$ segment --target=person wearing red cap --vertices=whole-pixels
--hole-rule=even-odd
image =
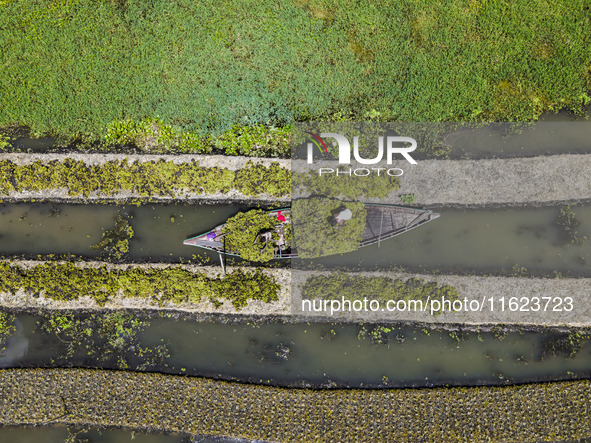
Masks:
[[[280,210],[279,212],[278,210],[278,213],[277,218],[279,222],[285,222],[286,220],[285,216],[282,215]]]

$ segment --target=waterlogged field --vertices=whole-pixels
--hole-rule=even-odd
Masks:
[[[580,224],[572,230],[558,224],[560,209],[556,207],[544,207],[538,208],[516,207],[500,209],[447,209],[439,211],[442,217],[426,225],[376,245],[372,245],[347,254],[306,261],[294,261],[294,266],[309,269],[317,269],[323,265],[331,268],[376,269],[389,269],[403,267],[415,270],[438,271],[454,273],[501,273],[522,276],[531,274],[585,276],[591,276],[591,205],[571,206],[571,208]],[[576,231],[576,239],[569,236]]]
[[[27,204],[0,204],[0,236],[1,240],[0,253],[7,255],[17,255],[24,254],[30,257],[40,254],[44,256],[51,254],[61,255],[68,254],[92,258],[100,258],[100,251],[90,247],[101,241],[102,233],[114,227],[116,217],[120,215],[128,219],[135,233],[129,244],[129,259],[134,260],[159,261],[176,261],[193,259],[198,262],[207,262],[211,259],[218,260],[217,253],[209,254],[203,249],[183,245],[183,241],[192,236],[203,233],[224,222],[231,216],[241,211],[248,210],[248,206],[238,204],[220,205],[193,205],[189,204],[132,206],[134,205],[61,204],[57,203]]]

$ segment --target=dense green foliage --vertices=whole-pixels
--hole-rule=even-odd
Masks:
[[[185,302],[198,303],[203,299],[219,306],[223,300],[230,300],[236,309],[246,306],[249,300],[261,300],[268,302],[277,301],[279,287],[271,278],[260,271],[234,271],[218,278],[212,278],[202,273],[195,273],[179,268],[156,269],[133,267],[109,270],[106,266],[92,267],[78,267],[71,263],[46,263],[27,268],[2,262],[0,266],[0,292],[14,293],[21,289],[33,294],[39,295],[43,292],[44,297],[59,301],[76,300],[83,296],[90,296],[101,306],[121,291],[124,297],[137,297],[162,304],[167,301],[177,304]]]
[[[308,277],[302,291],[303,296],[308,299],[340,299],[344,297],[349,300],[362,300],[366,298],[370,300],[378,300],[386,302],[390,300],[415,300],[425,302],[429,299],[440,299],[444,297],[452,302],[458,299],[458,293],[456,289],[448,285],[439,285],[435,282],[425,282],[416,278],[410,278],[405,281],[386,277],[370,277],[356,276],[344,273],[336,273],[328,276],[321,275]]]
[[[197,143],[189,133],[222,133],[237,124],[283,127],[293,121],[317,119],[360,119],[414,121],[470,120],[533,120],[542,112],[567,107],[578,111],[589,99],[591,56],[591,14],[589,0],[557,1],[519,0],[431,2],[423,0],[348,2],[341,0],[319,0],[288,2],[253,1],[129,0],[10,0],[0,3],[0,93],[0,127],[13,124],[29,125],[34,133],[53,133],[66,136],[83,135],[97,139],[106,134],[117,139],[112,130],[114,122],[157,120],[173,128],[177,137],[187,137],[186,146]]]
[[[278,238],[277,233],[273,232],[273,237],[266,241],[258,235],[274,230],[277,220],[275,216],[270,216],[267,211],[259,210],[252,210],[247,212],[242,212],[228,219],[227,223],[223,230],[225,247],[229,251],[238,253],[243,258],[247,260],[259,262],[266,262],[270,260],[274,257],[274,246]]]
[[[250,126],[235,124],[228,130],[217,136],[200,135],[193,131],[182,131],[171,126],[158,119],[146,119],[138,122],[128,119],[123,121],[116,121],[109,125],[104,141],[100,146],[100,150],[111,150],[113,145],[134,146],[143,152],[154,153],[210,153],[214,150],[229,155],[264,156],[268,157],[289,156],[289,141],[290,127],[274,128],[268,128],[261,125]]]
[[[342,201],[334,199],[314,197],[314,198],[294,200],[292,204],[292,217],[294,241],[298,254],[302,258],[310,258],[319,257],[354,251],[359,247],[366,224],[366,211],[362,203],[349,201]],[[334,221],[334,215],[344,209],[350,209],[353,215],[351,219],[346,221],[341,226]]]
[[[101,165],[93,165],[77,160],[67,159],[63,161],[54,160],[43,162],[39,160],[27,165],[19,165],[9,160],[0,160],[0,195],[7,195],[13,191],[41,191],[51,189],[66,189],[70,196],[88,196],[93,193],[107,195],[129,191],[144,197],[161,196],[174,196],[184,191],[199,194],[225,193],[233,189],[247,196],[256,196],[263,194],[279,197],[290,195],[292,187],[297,193],[349,198],[370,197],[384,198],[400,187],[400,180],[396,177],[374,175],[347,180],[347,176],[319,175],[313,172],[305,173],[292,173],[275,162],[268,166],[248,162],[246,167],[235,171],[217,167],[202,167],[195,162],[177,164],[162,160],[151,162],[108,161]]]
[[[98,244],[91,246],[91,249],[95,249],[100,250],[102,259],[113,261],[121,261],[128,256],[129,248],[129,240],[133,238],[134,232],[127,218],[117,215],[114,228],[107,230],[103,232],[101,240]]]
[[[162,195],[173,196],[182,192],[201,194],[225,193],[234,189],[250,197],[265,193],[278,197],[290,194],[290,172],[275,163],[268,167],[260,164],[253,164],[249,162],[245,168],[236,171],[216,167],[208,168],[199,166],[197,162],[177,164],[162,160],[151,162],[108,161],[101,165],[91,165],[81,161],[67,159],[62,162],[55,160],[46,163],[39,161],[26,165],[19,165],[7,160],[0,161],[0,194],[6,195],[12,191],[38,191],[65,188],[71,196],[88,196],[92,193],[107,195],[127,191],[146,197]]]

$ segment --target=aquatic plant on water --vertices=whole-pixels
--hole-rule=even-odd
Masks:
[[[5,348],[6,341],[16,330],[14,324],[15,318],[12,314],[5,312],[0,311],[0,354]]]
[[[115,226],[111,229],[104,231],[100,242],[89,248],[99,250],[101,258],[110,261],[119,262],[127,258],[129,251],[129,241],[134,237],[134,231],[130,224],[129,219],[125,218],[120,214],[115,217]]]
[[[36,325],[46,334],[55,335],[64,345],[65,351],[57,358],[67,360],[77,354],[83,353],[88,357],[103,362],[110,362],[116,364],[117,368],[124,369],[129,368],[129,358],[140,358],[141,362],[135,369],[143,369],[163,362],[169,355],[167,347],[163,344],[152,347],[140,347],[137,335],[149,326],[149,322],[137,318],[133,315],[116,312],[89,314],[60,313],[42,314]]]

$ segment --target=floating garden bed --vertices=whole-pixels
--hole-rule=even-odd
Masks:
[[[202,194],[223,194],[234,190],[248,196],[267,194],[277,197],[287,196],[290,192],[290,171],[274,163],[268,167],[260,164],[248,163],[246,167],[235,171],[216,167],[202,167],[196,162],[182,163],[178,164],[170,161],[144,162],[108,161],[100,165],[91,165],[81,161],[67,159],[62,162],[55,160],[47,162],[38,161],[25,165],[18,165],[8,160],[0,161],[0,176],[5,177],[0,186],[0,194],[7,195],[11,192],[36,191],[36,192],[55,189],[66,189],[69,196],[82,196],[87,197],[91,194],[108,195],[127,192],[144,197],[161,196],[173,197],[177,194],[187,193]]]
[[[0,266],[0,292],[15,293],[21,289],[29,293],[40,295],[53,300],[60,301],[76,300],[83,296],[91,296],[100,307],[121,291],[123,297],[143,298],[152,303],[161,304],[168,301],[177,304],[186,302],[195,304],[203,300],[208,300],[215,305],[220,305],[225,300],[230,300],[235,308],[239,309],[246,306],[249,300],[259,300],[270,302],[278,300],[279,285],[259,269],[252,271],[235,270],[221,277],[210,277],[203,273],[194,273],[180,268],[146,269],[139,267],[130,267],[126,269],[113,269],[105,265],[96,267],[79,267],[71,263],[44,263],[25,268],[21,266],[2,262]]]

